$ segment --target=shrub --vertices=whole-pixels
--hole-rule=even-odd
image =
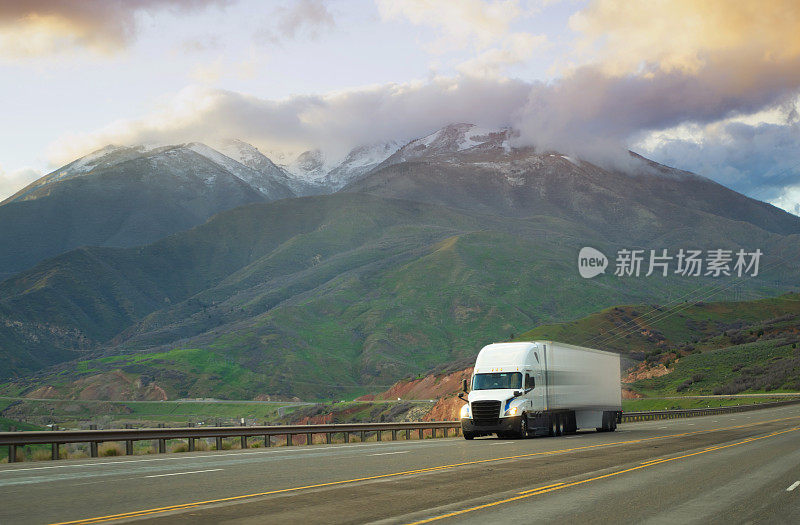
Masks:
[[[118,443],[101,443],[98,448],[98,455],[103,457],[124,455],[124,452]]]
[[[188,452],[189,450],[188,443],[184,442],[180,442],[175,444],[171,446],[169,451],[172,453],[177,453]]]
[[[32,456],[31,455],[33,461],[42,461],[51,459],[51,451],[43,449],[38,449],[33,451]]]

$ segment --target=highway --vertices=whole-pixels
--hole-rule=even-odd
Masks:
[[[488,523],[579,522],[668,523],[800,523],[800,405],[754,411],[692,418],[623,424],[616,433],[586,432],[571,436],[519,440],[477,439],[471,442],[458,438],[189,453],[0,465],[0,524],[95,523],[142,521],[157,523]]]

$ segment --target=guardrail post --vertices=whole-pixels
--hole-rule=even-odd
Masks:
[[[292,446],[293,444],[292,435],[290,434],[286,434],[286,446]]]
[[[376,434],[376,439],[378,442],[382,441],[382,431],[380,430],[378,430]]]
[[[194,452],[196,447],[195,440],[195,438],[190,438],[192,437],[188,438],[188,451],[190,452]]]
[[[349,432],[344,432],[344,441],[345,443],[349,443],[349,436],[350,438]]]
[[[89,443],[90,447],[90,456],[93,457],[98,457],[98,442],[94,441],[93,441]],[[89,427],[90,430],[95,430],[97,429],[97,425],[95,424],[90,424]]]
[[[326,435],[326,444],[331,444],[332,442],[332,434],[331,432],[327,432]]]
[[[313,443],[313,437],[312,433],[307,433],[306,436],[306,444],[308,445],[312,445]]]
[[[166,452],[166,440],[164,439],[158,439],[158,447],[159,453],[163,453],[162,454]]]
[[[394,429],[391,431],[392,441],[396,441],[397,439],[397,431],[398,430]]]
[[[17,462],[16,445],[9,445],[8,448],[8,459],[9,463]]]
[[[419,440],[423,440],[424,438],[424,433],[422,428],[419,428],[418,431],[418,436]]]
[[[406,440],[410,440],[411,438],[411,429],[406,429],[405,432],[405,438]]]
[[[243,436],[245,435],[241,436],[240,441],[241,449],[247,449],[248,447],[247,436]]]
[[[52,443],[51,446],[51,460],[55,460],[59,459],[59,444],[57,443]]]
[[[133,455],[133,441],[131,440],[126,440],[125,443],[126,451],[126,455]]]
[[[264,439],[265,447],[271,447],[271,436],[269,435],[264,435]]]
[[[222,450],[223,444],[222,438],[221,436],[217,436],[216,438],[215,436],[215,449],[218,450]]]

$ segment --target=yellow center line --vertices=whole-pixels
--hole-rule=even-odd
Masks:
[[[529,490],[520,492],[517,494],[526,494],[532,492],[534,492],[553,487],[564,484],[563,482],[559,482],[551,485],[548,485],[534,489]]]
[[[138,517],[153,514],[193,508],[198,506],[221,503],[317,488],[328,487],[359,482],[452,469],[457,467],[539,456],[561,454],[570,452],[645,442],[649,441],[743,428],[800,418],[800,415],[758,422],[706,430],[701,430],[668,435],[576,447],[551,451],[536,452],[498,458],[492,458],[432,467],[364,477],[288,488],[256,493],[181,504],[130,512],[55,523],[50,525],[84,525]],[[533,496],[539,492],[528,494]],[[563,488],[570,485],[556,487]]]
[[[800,426],[789,429],[775,432],[762,436],[748,439],[727,445],[723,445],[671,458],[667,458],[630,468],[570,483],[560,484],[556,484],[555,486],[543,487],[533,492],[525,493],[518,493],[519,495],[505,499],[445,514],[438,516],[409,523],[408,525],[419,525],[452,517],[475,511],[508,503],[558,490],[599,480],[664,463],[699,455],[718,450],[740,445],[794,431],[800,430]]]

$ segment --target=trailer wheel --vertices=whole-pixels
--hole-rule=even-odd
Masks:
[[[560,416],[559,415],[558,420],[557,435],[560,436],[564,435],[565,431],[565,426],[564,417]]]
[[[550,424],[549,433],[550,436],[553,437],[557,436],[557,424],[556,420],[554,416],[550,416],[549,421]]]

